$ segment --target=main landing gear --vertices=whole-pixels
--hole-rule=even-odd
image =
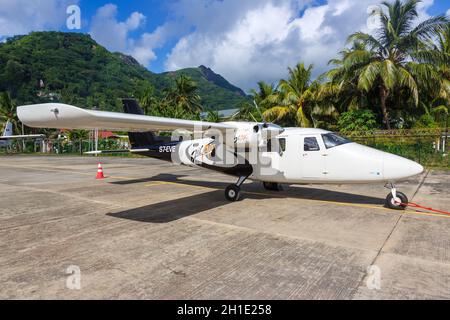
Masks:
[[[283,189],[281,185],[281,184],[270,182],[263,182],[263,185],[266,190],[271,191],[282,191]]]
[[[245,181],[248,177],[246,176],[241,176],[236,184],[229,185],[225,190],[225,196],[228,201],[230,201],[234,202],[239,200],[240,196],[240,188],[241,186]]]
[[[392,191],[387,195],[386,200],[386,206],[391,209],[398,210],[405,210],[409,201],[407,197],[404,193],[397,191],[394,184],[390,183],[384,186]]]

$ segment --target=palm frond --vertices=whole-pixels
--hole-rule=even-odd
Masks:
[[[376,80],[379,78],[382,71],[382,67],[383,67],[381,62],[376,61],[369,64],[365,67],[363,68],[358,80],[358,88],[367,92],[372,88]]]
[[[439,15],[426,20],[421,23],[411,31],[412,35],[422,41],[433,38],[444,31],[449,21],[445,16]]]
[[[391,60],[387,59],[382,62],[382,66],[380,76],[384,84],[387,89],[392,90],[394,87],[396,83],[397,73],[398,71],[395,65]]]
[[[361,32],[357,32],[351,35],[350,35],[347,41],[348,42],[359,42],[363,43],[365,47],[366,47],[370,50],[375,51],[382,53],[384,52],[384,48],[382,44],[374,37],[373,36],[366,33]]]
[[[412,95],[412,97],[416,106],[418,105],[419,101],[419,91],[418,86],[414,78],[409,71],[404,68],[399,68],[398,73],[398,77],[400,85],[409,89]]]
[[[304,109],[301,107],[299,108],[298,109],[296,115],[297,120],[297,124],[301,127],[309,127],[311,126],[311,122],[308,118],[306,114]]]
[[[276,106],[266,110],[263,114],[265,119],[266,119],[273,122],[279,122],[291,113],[291,111],[288,107],[284,106]]]

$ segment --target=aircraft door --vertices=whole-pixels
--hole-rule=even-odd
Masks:
[[[300,151],[300,165],[303,179],[320,180],[324,179],[326,176],[326,158],[324,155],[325,151],[325,147],[320,137],[315,135],[309,136],[304,136],[299,140],[301,140]]]

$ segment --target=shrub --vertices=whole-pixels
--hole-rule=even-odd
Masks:
[[[376,119],[376,115],[370,110],[366,109],[359,110],[350,110],[341,114],[338,123],[338,127],[340,132],[346,134],[355,131],[372,131],[378,128]]]

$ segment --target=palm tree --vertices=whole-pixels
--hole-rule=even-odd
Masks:
[[[314,101],[314,90],[318,88],[318,83],[312,81],[312,76],[313,64],[306,67],[303,63],[299,63],[294,69],[288,67],[289,75],[290,75],[288,80],[281,80],[278,87],[278,91],[270,96],[266,99],[269,103],[273,103],[275,105],[264,112],[265,118],[271,121],[289,123],[293,123],[304,128],[310,126],[313,121],[311,114]]]
[[[392,92],[404,88],[408,90],[415,105],[419,105],[419,88],[422,84],[427,87],[431,87],[438,83],[440,78],[433,65],[425,63],[416,63],[423,55],[424,43],[440,33],[445,27],[447,20],[444,16],[433,17],[414,26],[418,17],[417,5],[421,0],[408,0],[404,2],[397,0],[391,3],[385,1],[379,9],[371,14],[379,18],[381,26],[377,31],[376,36],[361,32],[357,32],[349,37],[349,42],[361,42],[367,49],[354,50],[347,54],[343,62],[344,67],[346,71],[358,76],[357,83],[358,89],[368,92],[377,88],[383,120],[388,130],[391,128],[387,101]]]
[[[231,118],[234,120],[252,121],[259,122],[264,121],[261,111],[256,108],[254,104],[246,101],[244,101],[238,105],[238,112]],[[254,101],[257,102],[259,107],[261,106],[262,100],[258,103],[256,98]]]
[[[441,82],[439,87],[432,91],[433,95],[429,97],[429,101],[428,106],[424,104],[425,113],[431,116],[432,114],[439,124],[440,115],[443,115],[440,121],[442,125],[448,121],[447,119],[449,115],[450,105],[450,22],[445,29],[438,35],[436,43],[430,43],[430,51],[424,55],[424,60],[429,63],[436,63],[437,68],[441,78]]]
[[[145,87],[144,91],[143,91],[139,100],[140,104],[142,107],[145,115],[151,114],[150,113],[151,109],[156,106],[157,102],[157,100],[155,96],[155,90],[153,86],[149,85]]]
[[[320,77],[320,79],[329,80],[321,84],[316,93],[316,100],[323,106],[333,107],[336,111],[343,112],[347,111],[349,109],[358,109],[368,107],[368,95],[358,88],[358,82],[359,74],[351,70],[347,70],[344,64],[346,57],[356,50],[366,50],[365,45],[360,42],[355,41],[350,48],[345,49],[339,53],[340,57],[329,61],[328,64],[335,66]]]
[[[175,87],[171,89],[167,92],[166,99],[172,105],[184,111],[189,113],[194,114],[198,113],[202,111],[201,100],[200,96],[197,93],[198,87],[196,83],[189,77],[185,75],[181,75],[175,82]]]
[[[432,49],[432,55],[434,55],[435,59],[431,59],[430,64],[436,61],[438,62],[437,66],[439,74],[440,72],[442,82],[440,87],[439,98],[443,100],[447,106],[450,106],[450,22],[445,29],[438,35],[437,39],[437,43]]]
[[[276,89],[274,85],[273,84],[269,84],[263,81],[259,81],[261,82],[258,82],[258,91],[254,89],[253,89],[249,92],[253,99],[258,105],[260,107],[265,110],[266,109],[273,106],[274,105],[271,105],[268,99],[271,96],[276,93]],[[254,108],[254,106],[251,107]]]
[[[221,119],[218,111],[210,109],[210,110],[207,111],[207,114],[205,120],[208,122],[212,122],[217,123],[221,121]]]
[[[16,106],[12,99],[11,98],[8,92],[3,92],[1,93],[0,94],[0,119],[3,123],[4,122],[10,121],[13,125],[13,129],[16,134],[20,134],[20,131],[19,120],[17,116],[16,110]]]

